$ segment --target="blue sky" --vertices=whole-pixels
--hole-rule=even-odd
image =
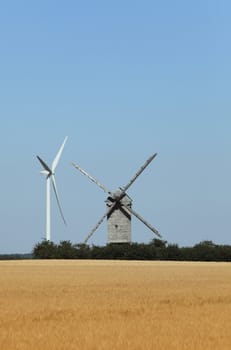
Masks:
[[[70,166],[71,160],[76,162],[112,189],[126,184],[142,164],[152,153],[157,152],[158,156],[134,184],[129,191],[135,209],[159,230],[167,241],[189,246],[207,238],[223,244],[231,244],[231,222],[230,218],[231,202],[230,180],[231,176],[230,101],[231,59],[230,36],[231,31],[230,14],[231,6],[228,1],[165,1],[40,1],[35,3],[30,1],[9,1],[0,5],[1,66],[0,105],[1,136],[0,140],[1,170],[0,230],[1,238],[0,253],[29,252],[35,243],[44,238],[45,222],[45,180],[39,175],[40,165],[36,158],[37,154],[51,163],[66,134],[69,138],[55,176],[68,227],[63,226],[54,197],[52,197],[52,239],[57,242],[61,240],[81,241],[104,212],[105,208],[105,194],[87,179]],[[148,242],[153,238],[152,233],[134,218],[132,225],[133,241]],[[89,242],[103,245],[106,241],[106,223],[104,223]]]

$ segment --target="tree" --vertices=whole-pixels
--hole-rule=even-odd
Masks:
[[[58,246],[51,241],[45,240],[35,245],[32,254],[33,258],[42,259],[106,259],[141,260],[166,260],[189,261],[231,261],[231,246],[227,245],[218,245],[208,240],[201,242],[192,247],[185,247],[179,248],[178,244],[169,244],[165,241],[158,239],[153,239],[149,244],[141,243],[111,243],[104,246],[90,246],[86,244],[73,244],[69,241],[61,241]]]
[[[34,258],[43,259],[53,259],[57,258],[57,246],[51,241],[44,240],[40,243],[37,243],[34,247],[32,251],[32,255]]]
[[[168,245],[165,249],[165,254],[164,258],[168,260],[181,260],[182,256],[181,250],[178,246],[177,244],[168,244]]]
[[[74,259],[76,256],[76,250],[75,248],[70,241],[61,241],[57,248],[57,257],[61,259]]]
[[[90,245],[84,244],[76,244],[74,245],[75,251],[75,258],[80,259],[87,259],[91,258],[90,253],[91,255],[91,250],[89,246]]]
[[[167,241],[166,241],[159,239],[155,238],[151,240],[150,245],[152,245],[157,248],[165,248],[167,244]]]
[[[212,241],[206,240],[197,244],[193,247],[193,251],[195,259],[195,260],[206,261],[216,261],[216,254],[217,250],[216,247],[217,247]]]

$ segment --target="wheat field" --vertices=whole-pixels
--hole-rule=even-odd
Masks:
[[[89,261],[85,260],[37,261],[0,261],[0,350],[72,350],[80,349],[103,350],[118,349],[147,350],[152,349],[197,350],[218,349],[227,350],[231,348],[231,263],[150,262],[126,261]]]

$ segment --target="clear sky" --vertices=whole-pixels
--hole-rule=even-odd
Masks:
[[[55,174],[63,209],[68,225],[64,227],[52,195],[52,241],[69,240],[73,242],[82,242],[85,236],[105,211],[105,193],[69,165],[73,161],[78,163],[112,190],[127,183],[142,164],[152,153],[157,152],[158,156],[128,191],[133,200],[133,207],[159,230],[168,242],[189,246],[208,238],[216,243],[231,244],[231,121],[230,114],[231,48],[230,44],[231,26],[230,16],[231,6],[229,1],[179,0],[145,1],[63,1],[41,0],[36,2],[8,0],[0,5],[0,96],[1,100],[0,107],[1,136],[0,141],[1,171],[0,192],[0,253],[30,252],[33,246],[45,236],[45,180],[39,173],[40,165],[36,158],[37,153],[50,164],[65,136],[70,136]],[[133,241],[149,242],[153,237],[151,232],[134,217],[132,223]],[[103,223],[89,243],[106,244],[106,223]]]

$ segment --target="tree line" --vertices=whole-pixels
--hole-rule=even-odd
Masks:
[[[90,246],[85,244],[74,244],[69,241],[61,241],[58,245],[51,241],[43,241],[35,245],[32,252],[32,258],[39,259],[109,259],[132,260],[164,260],[187,261],[231,261],[231,245],[220,245],[216,244],[211,241],[203,241],[191,247],[180,247],[176,244],[166,243],[168,242],[158,239],[153,239],[150,243],[144,244],[146,243],[111,243],[104,246],[100,246],[94,245]]]
[[[32,259],[33,257],[33,255],[31,254],[20,254],[16,253],[14,254],[0,254],[0,260],[23,260]]]

